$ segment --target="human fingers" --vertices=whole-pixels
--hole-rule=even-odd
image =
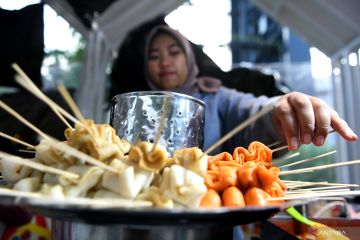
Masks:
[[[335,110],[331,109],[330,113],[331,117],[331,127],[337,132],[345,139],[349,141],[355,141],[359,138],[358,137],[348,125],[346,121],[342,119],[339,115]]]
[[[322,100],[318,98],[309,96],[309,98],[311,102],[313,110],[315,117],[315,127],[312,140],[313,144],[319,146],[323,145],[324,142],[330,130],[331,116],[331,108]]]
[[[291,150],[297,149],[299,144],[298,139],[299,139],[298,134],[298,124],[292,107],[289,101],[289,94],[286,94],[280,98],[274,103],[273,108],[273,121],[275,125],[280,125],[282,132],[286,139],[287,143],[287,144]]]
[[[295,117],[298,123],[298,127],[297,131],[298,135],[292,137],[298,137],[298,139],[301,139],[302,143],[307,144],[311,143],[313,139],[316,126],[317,117],[319,117],[314,110],[314,104],[313,102],[317,103],[315,100],[312,102],[309,96],[298,92],[293,92],[295,93],[290,94],[288,98],[288,102],[289,102],[294,112]],[[323,118],[325,114],[319,114]],[[324,123],[324,120],[320,121]],[[317,104],[320,105],[320,103]]]

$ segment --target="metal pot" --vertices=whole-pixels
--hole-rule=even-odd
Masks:
[[[139,141],[143,141],[154,142],[160,129],[161,133],[158,144],[166,147],[168,153],[172,154],[176,148],[181,148],[196,147],[203,148],[204,138],[205,104],[200,100],[190,96],[173,92],[151,91],[143,91],[141,92],[132,92],[118,95],[113,98],[111,102],[110,120],[110,124],[116,131],[117,135],[121,138],[126,140],[133,144]],[[164,125],[161,132],[161,122],[163,121]]]

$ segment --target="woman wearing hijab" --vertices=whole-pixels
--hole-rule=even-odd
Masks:
[[[276,98],[258,97],[221,86],[221,81],[210,77],[197,77],[198,70],[190,43],[183,35],[167,26],[161,25],[153,28],[147,38],[145,50],[145,73],[147,83],[151,90],[162,91],[169,91],[191,95],[205,102],[206,106],[205,123],[204,149],[206,149],[239,124],[258,112],[264,106],[273,103],[272,111],[229,140],[213,153],[223,151],[232,152],[235,147],[246,146],[252,141],[257,140],[267,144],[277,141],[282,134],[285,138],[291,150],[299,148],[300,141],[305,144],[313,143],[319,147],[323,144],[331,128],[338,132],[343,138],[349,141],[357,141],[357,136],[349,127],[346,122],[339,117],[335,110],[331,109],[325,102],[320,99],[297,92],[293,92]]]

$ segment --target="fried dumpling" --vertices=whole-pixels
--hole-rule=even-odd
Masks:
[[[70,129],[65,129],[65,136],[69,145],[101,161],[103,161],[114,158],[122,157],[130,150],[131,146],[126,140],[120,140],[116,134],[114,129],[110,125],[106,124],[96,124],[91,120],[86,120],[79,124],[77,123],[74,130]]]

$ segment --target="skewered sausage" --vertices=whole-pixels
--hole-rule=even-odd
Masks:
[[[242,193],[237,187],[233,186],[224,190],[224,191],[222,194],[222,198],[224,206],[229,207],[245,207],[245,202],[244,197]]]
[[[202,198],[200,203],[200,207],[209,208],[217,208],[222,206],[222,201],[220,196],[217,191],[216,191],[212,189],[208,189],[204,196]]]

